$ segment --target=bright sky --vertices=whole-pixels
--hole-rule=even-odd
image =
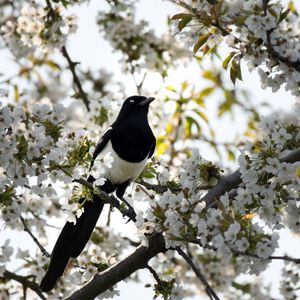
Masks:
[[[120,56],[113,53],[108,43],[100,37],[97,27],[95,24],[96,10],[106,5],[101,1],[92,0],[89,5],[84,4],[73,11],[79,16],[79,29],[78,33],[71,37],[68,45],[68,49],[73,61],[80,61],[82,67],[90,68],[96,70],[101,67],[115,74],[115,80],[123,81],[126,85],[129,95],[136,93],[135,87],[133,81],[121,74],[119,61]],[[268,100],[277,110],[284,111],[288,111],[292,109],[294,100],[291,95],[282,90],[274,94],[269,90],[263,90],[261,89],[258,77],[255,73],[249,74],[245,66],[243,66],[243,76],[244,80],[241,84],[244,88],[249,89],[255,101]],[[138,5],[137,17],[145,19],[150,23],[157,33],[164,33],[167,29],[166,17],[178,11],[169,2],[160,0],[141,0]],[[199,83],[200,74],[198,66],[192,65],[173,72],[167,82],[163,83],[159,76],[150,76],[146,79],[145,84],[149,90],[157,90],[162,88],[170,83],[174,86],[188,78],[192,81]],[[119,299],[126,300],[133,300],[137,299],[152,300],[153,296],[152,288],[146,289],[143,285],[147,282],[153,282],[152,277],[145,271],[141,271],[145,279],[143,283],[120,283],[118,286],[121,292]],[[280,240],[281,251],[276,254],[288,254],[295,257],[299,256],[300,242],[296,238],[289,233],[285,233]],[[227,122],[225,127],[219,125],[219,121],[214,119],[215,128],[222,127],[218,129],[224,139],[229,139],[232,132],[236,132],[237,127],[243,127],[239,125],[245,121],[239,117],[233,121],[228,118]],[[275,297],[276,293],[280,269],[282,265],[281,261],[275,261],[271,266],[268,271],[263,274],[266,283],[275,283],[272,288]],[[28,239],[27,234],[23,233],[15,236],[14,243],[20,245],[28,244]],[[202,155],[209,160],[215,157],[207,152],[204,148]],[[57,236],[57,231],[53,231],[53,236]],[[0,245],[2,244],[4,236],[2,236]],[[9,70],[6,60],[2,61],[6,64]],[[206,295],[203,299],[207,299]]]

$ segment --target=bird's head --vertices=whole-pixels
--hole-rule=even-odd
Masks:
[[[126,117],[132,117],[137,118],[140,116],[146,116],[148,112],[149,106],[150,103],[155,99],[154,97],[136,96],[131,96],[125,100],[122,106],[119,116]]]

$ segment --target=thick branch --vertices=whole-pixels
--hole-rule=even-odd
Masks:
[[[79,94],[85,105],[88,111],[90,110],[89,107],[89,101],[87,96],[83,89],[80,81],[77,75],[75,68],[77,63],[73,62],[70,57],[67,51],[65,46],[62,47],[62,52],[63,56],[67,59],[71,73],[72,73],[74,82],[78,89],[79,93]]]
[[[64,300],[83,300],[81,299],[89,300],[93,299],[105,291],[111,288],[116,284],[121,281],[129,277],[133,273],[142,268],[147,268],[149,260],[161,252],[166,252],[165,243],[163,238],[161,234],[157,234],[149,238],[149,243],[148,247],[143,246],[139,246],[133,253],[126,258],[102,272],[94,275],[91,280],[82,287],[66,298]]]
[[[216,186],[214,186],[201,200],[201,201],[205,201],[207,206],[208,207],[213,205],[217,199],[225,193],[230,191],[238,186],[242,181],[240,172],[238,170],[233,173],[227,176],[221,178]],[[300,161],[300,148],[299,148],[290,153],[289,155],[282,159],[280,159],[280,162],[295,163],[293,162]]]
[[[29,288],[35,292],[41,299],[46,299],[42,293],[38,284],[35,282],[28,280],[28,277],[22,276],[16,274],[6,270],[7,271],[4,271],[3,277],[8,279],[17,281],[18,282],[23,285],[23,287]]]

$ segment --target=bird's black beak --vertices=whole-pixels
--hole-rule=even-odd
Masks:
[[[153,97],[148,97],[148,98],[140,102],[139,105],[142,106],[149,104],[154,100],[156,99]]]

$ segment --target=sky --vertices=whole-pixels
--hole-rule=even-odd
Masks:
[[[90,68],[95,70],[103,68],[110,72],[114,73],[114,80],[124,82],[129,96],[136,93],[135,87],[133,81],[121,74],[119,61],[120,55],[113,53],[107,41],[102,39],[95,23],[96,11],[101,7],[105,7],[104,3],[97,0],[92,0],[89,5],[84,4],[73,10],[79,17],[79,30],[75,35],[71,36],[67,47],[70,55],[74,61],[80,61],[83,68]],[[292,109],[294,101],[293,97],[282,89],[274,95],[270,89],[264,90],[261,89],[259,79],[256,72],[249,73],[245,65],[243,65],[243,82],[239,83],[240,86],[250,90],[251,97],[255,102],[266,100],[272,102],[272,106],[277,110],[282,112],[286,112]],[[159,0],[141,0],[137,5],[137,18],[147,20],[155,31],[160,35],[167,30],[167,17],[179,11],[174,6],[167,1]],[[196,65],[186,66],[174,71],[166,83],[163,83],[159,76],[155,75],[151,75],[146,79],[145,84],[149,90],[156,90],[162,88],[170,83],[173,85],[179,84],[184,80],[188,78],[192,81],[199,83],[197,76],[200,76],[199,69]],[[133,300],[138,299],[149,300],[153,299],[153,293],[151,288],[146,289],[143,285],[147,282],[154,282],[152,278],[147,271],[141,271],[144,281],[142,284],[138,283],[129,283],[121,282],[118,287],[122,295],[117,299],[128,300]],[[285,232],[280,239],[281,250],[277,254],[287,254],[295,257],[299,256],[300,242],[290,232]],[[215,119],[214,124],[224,139],[230,139],[238,126],[236,124],[244,124],[246,121],[238,117],[233,121],[228,119],[225,127],[220,125],[219,120]],[[275,261],[268,270],[263,274],[265,283],[275,283],[272,288],[272,291],[276,297],[280,269],[283,263],[279,261]],[[28,236],[24,233],[19,233],[13,242],[21,245],[28,244]],[[208,152],[207,149],[202,149],[203,155],[206,159],[214,159],[214,154]],[[7,60],[3,60],[3,66],[13,73],[12,68],[7,64]],[[185,299],[207,299],[207,296],[203,297],[187,298]],[[119,224],[120,220],[116,220],[115,227]],[[53,240],[57,233],[53,232]],[[268,114],[267,109],[263,113]],[[0,237],[1,243],[4,237]],[[49,251],[52,247],[47,247]]]

